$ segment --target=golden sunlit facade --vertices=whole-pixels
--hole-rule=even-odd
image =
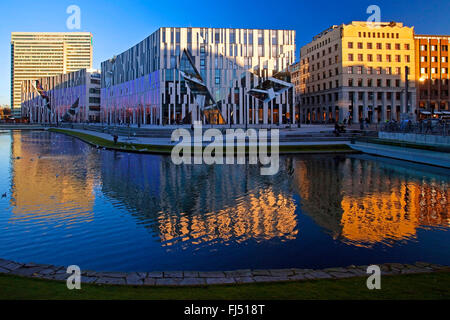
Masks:
[[[373,27],[364,22],[353,21],[349,24],[335,25],[314,37],[313,41],[301,48],[300,67],[301,74],[300,85],[300,91],[301,121],[305,123],[318,123],[351,120],[354,124],[366,119],[373,123],[384,122],[391,119],[400,120],[402,116],[414,117],[416,97],[414,78],[416,73],[414,59],[414,29],[397,22],[379,23]],[[406,96],[406,67],[408,67],[409,89],[408,100]]]
[[[415,53],[416,69],[417,103],[420,115],[424,117],[435,114],[437,115],[443,112],[450,114],[450,110],[449,61],[449,48],[450,36],[428,35],[415,35]]]

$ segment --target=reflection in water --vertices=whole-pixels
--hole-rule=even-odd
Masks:
[[[346,243],[359,246],[370,246],[377,243],[391,244],[399,240],[415,238],[419,227],[423,228],[428,226],[450,228],[450,218],[448,212],[448,178],[436,176],[417,178],[417,171],[407,172],[399,176],[397,167],[380,162],[359,160],[354,158],[334,158],[334,161],[325,160],[312,162],[296,161],[296,175],[295,184],[302,199],[302,206],[306,214],[311,216],[316,222],[330,232],[335,239],[339,238]]]
[[[132,154],[98,150],[67,136],[45,132],[15,132],[0,135],[0,172],[9,178],[0,181],[1,190],[9,189],[9,198],[0,204],[0,257],[26,261],[60,264],[81,264],[86,268],[108,270],[155,270],[196,269],[200,270],[287,267],[318,267],[389,261],[407,262],[422,260],[438,263],[450,263],[448,199],[449,170],[435,168],[432,174],[427,167],[363,156],[296,156],[282,157],[278,175],[261,177],[259,167],[254,165],[205,165],[175,166],[168,156]]]
[[[12,197],[11,202],[13,214],[9,222],[40,220],[44,222],[48,219],[53,221],[57,220],[66,225],[76,222],[81,223],[89,222],[93,218],[92,203],[94,199],[93,188],[94,182],[89,170],[98,159],[95,153],[88,154],[73,152],[70,141],[61,136],[53,135],[43,132],[35,132],[25,135],[16,132],[12,134],[11,149],[12,173]]]
[[[102,153],[102,177],[104,193],[125,203],[134,213],[140,221],[158,233],[164,247],[179,242],[187,242],[194,245],[206,242],[213,244],[218,241],[228,241],[241,242],[251,238],[257,241],[267,240],[276,237],[286,240],[295,238],[298,232],[294,202],[289,191],[289,183],[284,174],[270,177],[251,178],[260,174],[258,167],[246,165],[234,166],[176,166],[172,164],[169,157],[152,156],[136,158],[132,156],[123,156],[116,153]],[[154,221],[158,222],[156,227]]]

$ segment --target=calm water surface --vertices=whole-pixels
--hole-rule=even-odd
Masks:
[[[449,170],[362,155],[344,156],[327,155],[281,157],[279,175],[261,177],[259,167],[254,165],[175,166],[167,156],[122,153],[95,149],[76,139],[55,133],[14,131],[0,133],[0,194],[7,193],[0,201],[0,257],[20,261],[62,265],[77,264],[83,269],[122,271],[183,270],[208,270],[254,268],[317,268],[355,264],[426,261],[450,265]]]

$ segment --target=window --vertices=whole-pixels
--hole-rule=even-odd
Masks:
[[[401,68],[400,67],[396,67],[395,72],[396,75],[400,75],[401,73]]]
[[[376,49],[377,48],[379,50],[383,49],[382,48],[382,44],[381,43],[377,43]]]
[[[435,67],[431,68],[431,72],[432,74],[436,74],[437,72],[437,68],[433,68]]]
[[[392,62],[391,59],[391,55],[386,55],[386,61],[388,62]]]
[[[400,50],[401,48],[400,44],[398,43],[396,43],[395,46],[395,50]]]
[[[391,74],[391,67],[386,67],[386,74],[389,75]]]
[[[362,87],[363,85],[363,79],[358,79],[358,87]]]
[[[448,72],[448,68],[442,68],[441,71],[442,74],[447,74]]]
[[[427,45],[420,45],[420,51],[427,51]]]
[[[353,74],[353,67],[349,66],[347,69],[347,73],[349,74]]]
[[[404,44],[404,49],[406,50],[410,50],[410,45],[408,44]]]
[[[367,43],[367,49],[372,49],[372,43]]]
[[[377,87],[382,87],[382,79],[377,79]]]
[[[421,75],[422,74],[427,74],[428,73],[427,68],[424,67],[420,68]]]
[[[372,87],[372,79],[368,79],[367,81],[367,85],[368,87]]]
[[[410,61],[410,56],[409,55],[405,55],[405,62],[409,63]]]
[[[377,56],[377,62],[382,62],[382,56],[383,55],[379,54]]]
[[[448,57],[444,56],[441,58],[441,60],[443,63],[447,63],[448,61]]]
[[[377,67],[376,72],[376,74],[380,75],[381,73],[381,67]]]
[[[388,43],[387,42],[386,47],[387,50],[391,50],[391,45],[392,44]]]
[[[358,42],[358,49],[363,49],[363,43],[362,42]]]
[[[367,57],[368,62],[372,62],[373,60],[372,54],[368,54]]]
[[[369,75],[373,73],[373,68],[372,67],[368,67],[367,70],[367,74],[369,74]]]
[[[362,66],[358,66],[357,69],[357,74],[362,74]]]
[[[437,56],[432,56],[431,58],[431,62],[437,62]]]
[[[358,61],[361,61],[359,62],[363,61],[363,54],[358,54]]]
[[[401,62],[401,56],[400,55],[396,55],[395,58],[395,62]]]
[[[348,48],[351,49],[353,48],[353,42],[348,42]]]
[[[348,59],[349,61],[353,61],[353,54],[348,54]]]
[[[353,86],[353,79],[348,79],[348,86],[351,87]]]
[[[396,87],[400,87],[400,80],[398,79],[395,80],[396,84]]]
[[[428,58],[427,60],[427,56],[421,56],[420,59],[421,62],[427,62]]]
[[[431,51],[437,51],[437,46],[435,45],[431,45]]]

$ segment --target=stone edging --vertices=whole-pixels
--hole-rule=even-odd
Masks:
[[[329,268],[319,270],[294,268],[290,269],[245,270],[223,271],[178,271],[156,272],[108,272],[82,271],[81,282],[85,283],[119,285],[146,286],[199,286],[221,284],[234,284],[268,282],[279,282],[324,279],[334,279],[369,276],[366,272],[367,266],[352,266],[347,267]],[[41,279],[65,281],[69,276],[65,267],[31,263],[20,263],[8,260],[0,259],[0,273]],[[422,262],[417,262],[413,265],[409,264],[391,263],[380,264],[381,275],[390,275],[420,273],[427,273],[441,271],[450,271],[450,267]]]

